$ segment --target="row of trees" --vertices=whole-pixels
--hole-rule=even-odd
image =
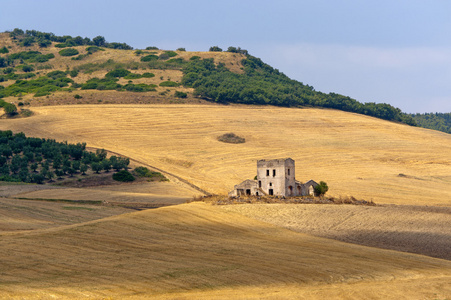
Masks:
[[[38,183],[42,183],[46,180],[52,181],[55,178],[71,177],[75,174],[83,174],[84,176],[89,169],[98,174],[102,171],[108,172],[113,169],[117,171],[126,170],[130,162],[128,158],[113,156],[107,158],[107,154],[105,150],[98,150],[94,153],[86,151],[86,143],[71,144],[56,142],[55,140],[26,137],[23,133],[14,134],[9,131],[0,131],[0,181],[8,181]]]
[[[182,81],[183,85],[194,88],[196,95],[211,101],[226,103],[235,103],[282,106],[306,106],[332,108],[352,112],[368,115],[388,120],[401,122],[411,125],[416,124],[412,117],[401,112],[401,110],[388,104],[361,103],[349,97],[333,93],[327,94],[315,91],[313,87],[291,79],[277,70],[264,63],[259,58],[248,56],[242,62],[244,69],[244,74],[237,74],[230,71],[222,64],[216,65],[213,59],[204,59],[190,60],[183,70],[184,74]]]
[[[54,42],[62,44],[61,46],[66,47],[76,46],[91,45],[108,48],[128,50],[132,50],[133,48],[125,43],[107,42],[103,36],[97,36],[92,39],[86,37],[82,38],[81,36],[73,37],[68,35],[62,36],[58,36],[52,33],[41,32],[34,30],[28,30],[24,31],[21,29],[16,28],[10,32],[10,35],[13,39],[18,41],[21,46],[27,47],[36,44],[40,47],[48,47]]]
[[[447,133],[451,133],[451,113],[427,113],[421,114],[417,113],[411,115],[418,125],[419,126],[426,128],[442,131]]]

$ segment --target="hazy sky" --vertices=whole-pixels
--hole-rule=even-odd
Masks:
[[[226,50],[229,46],[240,46],[290,77],[312,86],[318,91],[339,93],[356,99],[361,102],[385,102],[400,108],[406,112],[451,112],[451,1],[447,0],[277,0],[230,0],[226,1],[186,0],[155,1],[151,0],[106,1],[88,0],[0,0],[0,32],[16,28],[31,29],[65,35],[88,37],[103,36],[110,42],[124,42],[136,48],[156,46],[162,49],[173,49],[184,47],[189,51],[206,51],[215,44]]]

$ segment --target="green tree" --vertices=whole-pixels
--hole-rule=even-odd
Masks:
[[[96,172],[96,174],[100,174],[99,173],[103,168],[101,163],[97,162],[93,162],[91,165],[92,170]]]
[[[212,52],[222,52],[222,49],[220,47],[216,46],[211,46],[213,47],[210,47],[209,51]]]
[[[322,181],[320,181],[319,185],[315,186],[314,190],[316,195],[321,196],[325,194],[328,190],[328,186],[326,182]]]
[[[82,173],[82,175],[86,175],[86,171],[88,170],[88,166],[85,164],[81,164],[80,166],[80,170]]]

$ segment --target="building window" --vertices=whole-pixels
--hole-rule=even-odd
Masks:
[[[269,176],[270,175],[270,171],[268,170],[266,170],[266,176]]]
[[[273,189],[269,189],[268,193],[269,191],[269,195],[274,195]]]
[[[246,195],[251,195],[251,190],[250,189],[246,189]]]
[[[272,186],[272,183],[270,181],[269,186]]]
[[[290,169],[287,169],[287,175],[290,176]]]
[[[277,176],[276,175],[276,170],[274,168],[273,173],[273,177]]]
[[[263,187],[262,186],[262,185],[261,181],[258,182],[259,188]]]

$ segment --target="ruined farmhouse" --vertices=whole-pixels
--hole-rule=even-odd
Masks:
[[[234,186],[234,190],[229,193],[229,196],[254,195],[259,196],[267,195],[272,196],[280,196],[289,197],[314,195],[314,187],[318,185],[315,181],[311,180],[305,183],[301,183],[295,179],[295,161],[289,157],[285,159],[261,160],[257,160],[257,180],[246,180],[239,184]]]

